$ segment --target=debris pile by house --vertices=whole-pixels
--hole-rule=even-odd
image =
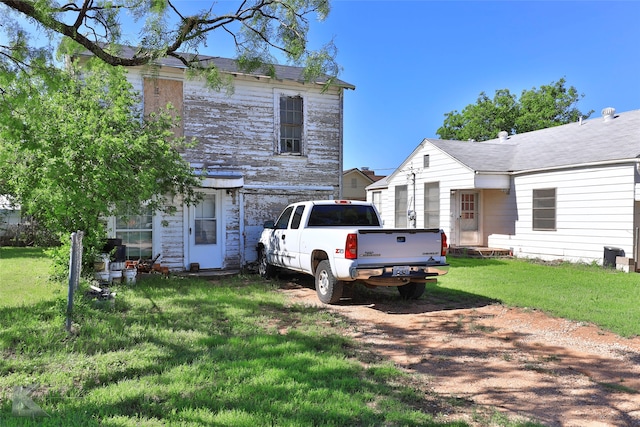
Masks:
[[[86,291],[86,296],[92,299],[104,300],[111,299],[115,298],[116,294],[115,292],[111,292],[110,288],[106,287],[101,288],[90,284],[89,290]]]

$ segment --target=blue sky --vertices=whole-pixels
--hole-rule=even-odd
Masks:
[[[382,175],[390,174],[423,139],[437,137],[436,131],[443,123],[445,113],[473,104],[483,90],[491,98],[498,89],[507,89],[519,96],[521,92],[565,78],[568,86],[573,86],[586,96],[577,104],[581,112],[595,111],[591,117],[599,117],[602,109],[611,105],[619,112],[640,109],[640,1],[620,1],[379,1],[337,0],[333,2],[331,14],[326,21],[313,27],[313,37],[334,38],[339,50],[337,59],[343,68],[342,79],[357,86],[355,91],[347,91],[345,98],[344,148],[344,169],[367,166]]]
[[[368,166],[382,176],[391,173],[424,138],[435,138],[437,129],[443,124],[445,113],[473,104],[483,90],[491,98],[497,89],[507,89],[519,96],[521,92],[565,78],[567,86],[573,86],[585,96],[577,105],[582,112],[594,111],[593,117],[599,117],[602,109],[610,106],[621,112],[640,108],[640,1],[451,1],[333,0],[330,16],[323,23],[313,22],[310,33],[312,48],[333,38],[338,48],[338,61],[343,69],[340,78],[356,86],[355,91],[347,91],[344,100],[344,169]],[[202,54],[234,57],[233,45],[219,45],[213,39]],[[177,0],[178,7],[198,10],[210,6],[211,0]],[[223,0],[213,9],[218,12],[226,12],[230,2]]]

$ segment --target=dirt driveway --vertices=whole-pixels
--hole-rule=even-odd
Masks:
[[[349,334],[367,344],[374,352],[391,360],[399,367],[416,374],[423,389],[464,403],[441,421],[463,420],[473,424],[473,413],[482,408],[550,426],[640,426],[640,338],[624,339],[586,324],[551,317],[534,310],[508,308],[498,303],[462,293],[451,300],[439,300],[432,297],[415,301],[402,301],[394,288],[368,290],[363,287],[346,287],[344,297],[338,305],[323,306],[349,319],[350,327]],[[293,275],[282,278],[281,291],[290,298],[291,303],[322,306],[316,296],[311,278]]]

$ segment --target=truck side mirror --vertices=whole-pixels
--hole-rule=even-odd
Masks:
[[[275,222],[271,220],[267,221],[265,221],[263,225],[265,229],[270,229],[274,228]]]

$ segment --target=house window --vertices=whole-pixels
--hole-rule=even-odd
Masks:
[[[217,244],[217,227],[216,204],[216,194],[209,194],[199,203],[194,208],[195,245],[202,245]]]
[[[382,213],[381,192],[379,191],[374,191],[376,192],[372,192],[372,202],[373,204],[377,209],[380,214]]]
[[[303,98],[299,96],[280,96],[280,153],[297,154],[302,154],[303,119]]]
[[[429,167],[429,154],[427,154],[423,156],[423,166],[425,169]]]
[[[357,183],[358,183],[356,178],[352,178],[351,181],[351,188],[355,188],[354,189],[358,187]]]
[[[400,186],[395,186],[395,228],[407,228],[407,202],[408,204],[407,195],[407,185]]]
[[[140,259],[149,259],[153,257],[152,251],[153,225],[153,215],[151,210],[149,209],[138,215],[128,215],[116,219],[115,237],[122,240],[122,244],[126,246],[126,258],[135,260]]]
[[[440,228],[439,220],[440,208],[440,199],[439,182],[430,182],[424,184],[424,228]]]
[[[144,111],[144,115],[147,116],[152,113],[156,113],[166,109],[167,104],[171,104],[174,108],[168,111],[174,118],[178,116],[184,117],[183,106],[183,82],[178,80],[155,78],[144,78],[143,89]],[[174,134],[179,137],[184,136],[184,124],[180,119],[178,127],[173,128]]]
[[[533,190],[533,225],[533,230],[556,230],[556,188],[551,188],[549,189],[541,189]]]

